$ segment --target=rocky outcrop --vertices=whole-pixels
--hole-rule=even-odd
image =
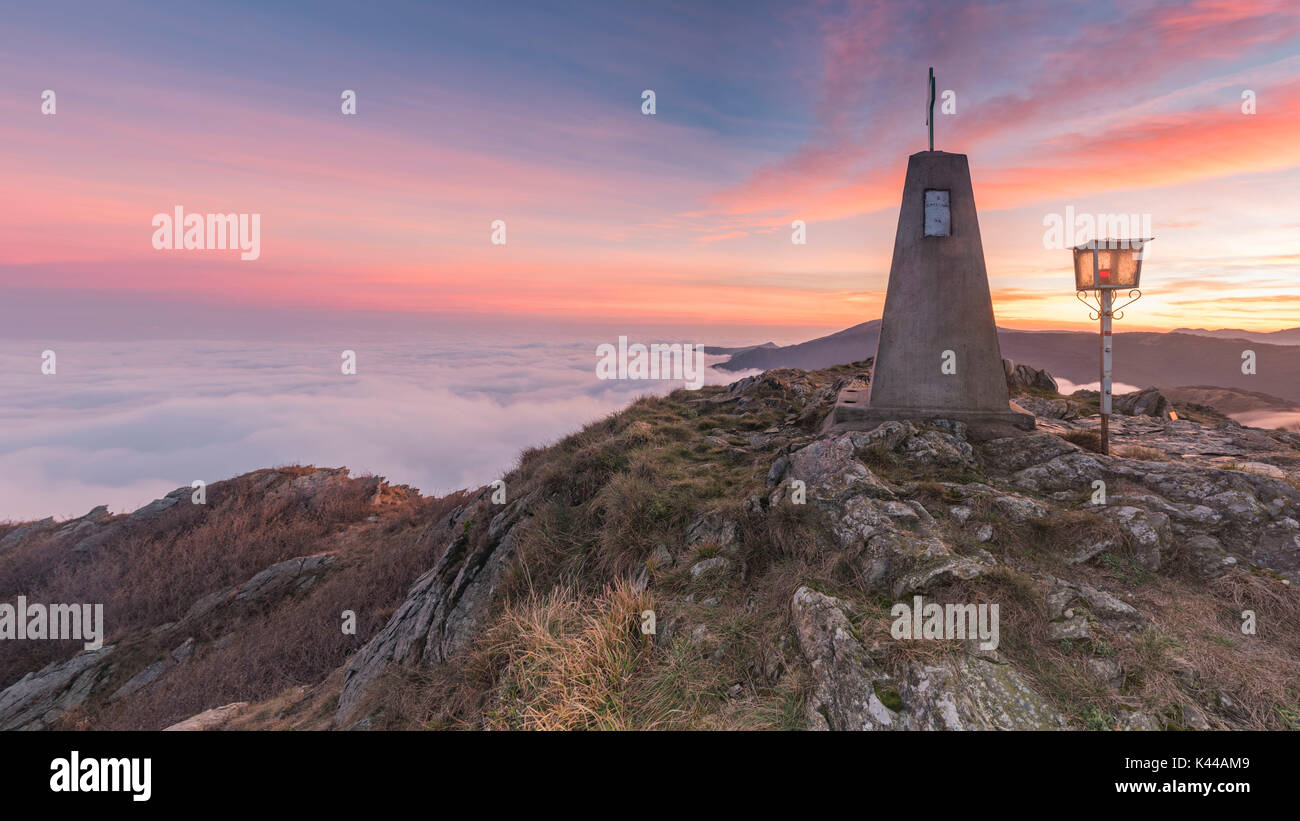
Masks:
[[[1172,404],[1154,387],[1149,387],[1139,391],[1113,396],[1112,403],[1112,409],[1114,413],[1132,416],[1146,416],[1164,419],[1171,419]]]
[[[4,551],[17,545],[30,536],[54,529],[55,521],[51,516],[47,518],[18,527],[0,539],[0,551]]]
[[[220,729],[242,713],[248,706],[248,702],[236,702],[219,707],[211,709],[164,728],[164,731],[207,731]]]
[[[893,489],[870,470],[858,454],[884,459],[906,468],[976,468],[976,458],[972,447],[960,437],[964,432],[958,425],[956,434],[937,429],[921,429],[911,423],[887,422],[869,432],[853,432],[825,437],[791,453],[785,475],[788,481],[802,481],[808,502],[822,515],[831,550],[842,552],[871,590],[900,596],[923,590],[932,585],[954,580],[976,578],[988,568],[983,562],[956,554],[944,539],[933,516],[918,502],[899,499]],[[792,486],[774,489],[769,501],[770,506],[789,502]]]
[[[51,664],[36,672],[27,674],[14,684],[0,692],[0,730],[25,729],[46,729],[52,727],[64,713],[81,705],[108,674],[108,665],[104,663],[113,651],[115,645],[107,645],[98,649],[84,651],[65,661]]]
[[[180,487],[132,512],[128,518],[133,522],[145,522],[154,520],[166,511],[179,503],[182,499],[191,497],[194,490],[189,487]]]
[[[1008,359],[1003,359],[1002,362],[1009,391],[1014,395],[1029,389],[1050,391],[1054,393],[1058,391],[1058,385],[1055,379],[1045,370],[1036,369],[1028,365],[1016,363]]]
[[[308,556],[298,557],[267,567],[242,584],[216,591],[197,600],[186,613],[185,620],[190,621],[205,617],[220,607],[231,605],[248,606],[303,589],[315,583],[320,576],[329,570],[336,557],[328,552]]]

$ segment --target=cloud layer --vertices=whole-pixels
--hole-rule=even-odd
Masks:
[[[40,374],[41,343],[8,343],[0,362],[0,478],[0,519],[79,516],[97,504],[108,504],[114,512],[128,511],[196,479],[212,482],[255,469],[287,464],[346,465],[355,473],[373,472],[433,494],[484,484],[510,468],[521,449],[554,440],[625,405],[638,395],[666,392],[682,383],[597,380],[595,345],[607,339],[552,343],[484,342],[431,337],[423,340],[374,336],[346,346],[357,353],[357,375],[341,374],[341,346],[166,341],[63,344],[56,351],[57,374]],[[737,373],[708,371],[706,383],[733,382]],[[647,338],[639,341],[694,341]]]

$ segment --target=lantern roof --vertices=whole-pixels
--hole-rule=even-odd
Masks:
[[[1144,243],[1152,241],[1155,237],[1145,238],[1099,239],[1094,239],[1073,248],[1074,251],[1110,250],[1132,248],[1141,248]]]

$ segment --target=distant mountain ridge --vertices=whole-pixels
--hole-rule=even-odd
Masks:
[[[1173,387],[1191,385],[1208,385],[1269,394],[1300,403],[1300,357],[1293,346],[1199,333],[1162,332],[1135,332],[1114,334],[1114,381],[1140,386]],[[875,355],[880,323],[878,318],[830,335],[795,345],[755,348],[736,354],[716,368],[727,370],[794,368],[814,370],[862,360]],[[1027,331],[999,328],[998,335],[1002,357],[1031,364],[1074,383],[1096,382],[1099,377],[1099,344],[1096,332],[1060,331]],[[1255,355],[1255,374],[1242,373],[1244,342]]]
[[[1271,344],[1288,345],[1300,345],[1300,327],[1268,332],[1261,332],[1238,329],[1223,329],[1215,330],[1180,328],[1176,329],[1170,332],[1226,339],[1242,339],[1254,342],[1263,342]]]

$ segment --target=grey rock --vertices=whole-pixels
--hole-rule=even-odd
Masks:
[[[1123,683],[1124,675],[1120,664],[1113,659],[1105,658],[1091,657],[1085,660],[1085,668],[1091,677],[1105,684],[1112,689],[1118,689]]]
[[[731,562],[723,557],[719,556],[703,560],[693,565],[690,571],[692,577],[697,578],[707,573],[715,571],[724,572],[730,567]]]
[[[978,523],[970,530],[971,538],[975,541],[981,543],[989,542],[993,538],[994,530],[991,524],[985,523]]]
[[[1183,541],[1178,549],[1178,554],[1185,562],[1194,575],[1203,580],[1211,580],[1225,574],[1237,564],[1237,559],[1227,554],[1219,540],[1207,534],[1196,534]]]
[[[47,518],[19,527],[9,533],[0,540],[0,551],[4,551],[15,546],[28,537],[52,530],[57,526],[52,516]]]
[[[890,679],[872,664],[852,628],[838,600],[806,587],[799,587],[792,600],[792,615],[799,645],[811,668],[812,680],[806,711],[809,728],[828,730],[866,730],[891,729],[902,725],[901,717],[883,704],[876,691],[877,682],[888,689]]]
[[[274,595],[280,595],[289,590],[303,587],[332,564],[337,558],[331,553],[320,553],[308,556],[299,557],[275,564],[261,571],[238,588],[233,595],[236,600],[247,601],[257,601],[264,600]]]
[[[1085,612],[1090,614],[1099,622],[1112,629],[1126,631],[1133,631],[1143,628],[1147,622],[1139,611],[1112,595],[1083,583],[1075,583],[1053,578],[1046,599],[1049,618],[1053,623],[1068,624],[1083,618],[1086,624]],[[1065,635],[1061,638],[1085,637]],[[1062,627],[1063,632],[1072,628]]]
[[[1168,548],[1171,540],[1171,531],[1168,516],[1162,513],[1150,512],[1131,506],[1122,506],[1111,510],[1112,518],[1124,531],[1135,561],[1147,570],[1155,571],[1160,567],[1162,551]]]
[[[1112,409],[1114,413],[1132,416],[1147,416],[1165,419],[1169,419],[1172,406],[1156,387],[1149,387],[1138,391],[1112,397]]]
[[[190,637],[172,651],[171,656],[173,660],[179,663],[185,662],[192,656],[195,644],[194,639]]]
[[[687,548],[695,548],[710,545],[725,553],[733,553],[738,547],[738,529],[736,521],[719,513],[714,512],[701,515],[686,530],[685,541]]]
[[[184,492],[190,492],[191,488],[179,488],[164,497],[153,501],[131,513],[128,518],[132,521],[139,522],[151,521],[178,503],[180,498],[179,493]]]
[[[63,713],[80,705],[89,697],[107,674],[109,656],[115,648],[112,644],[97,649],[84,651],[63,662],[52,663],[38,671],[27,674],[14,684],[0,692],[0,730],[23,729],[45,729],[51,727]]]
[[[1082,452],[1078,446],[1051,433],[1035,433],[1022,436],[1010,437],[992,440],[983,444],[981,451],[985,464],[989,467],[1005,473],[1014,473],[1037,465],[1041,465],[1065,454]]]
[[[532,506],[538,502],[535,493],[511,502],[489,522],[487,538],[473,543],[459,526],[471,513],[486,506],[483,492],[472,502],[458,509],[434,527],[437,534],[452,539],[432,569],[419,577],[385,627],[356,654],[347,666],[335,718],[335,726],[343,726],[352,716],[368,688],[392,663],[413,668],[441,663],[468,642],[481,627],[497,595],[508,563],[515,553],[514,527],[531,513]]]
[[[1149,714],[1135,711],[1133,712],[1125,712],[1116,719],[1113,729],[1117,731],[1161,731],[1161,723]]]
[[[171,657],[153,662],[134,675],[120,687],[109,697],[109,701],[114,701],[132,694],[152,683],[175,664]]]
[[[775,486],[781,482],[789,465],[789,459],[785,456],[779,456],[773,463],[767,475],[767,482],[769,486]]]
[[[217,730],[229,723],[248,707],[248,702],[236,702],[202,712],[175,724],[166,727],[163,731],[196,731]]]
[[[819,439],[791,454],[787,478],[805,481],[809,501],[839,502],[850,496],[864,494],[891,499],[894,493],[882,482],[856,457],[854,442],[849,435]],[[782,492],[779,488],[773,496]]]
[[[1064,717],[1010,666],[982,657],[962,657],[937,664],[909,663],[905,676],[896,681],[876,666],[857,638],[839,600],[803,586],[796,591],[791,607],[797,640],[813,674],[806,721],[812,729],[851,730],[1057,729],[1065,726]],[[882,693],[899,709],[885,705]]]
[[[990,500],[994,507],[1009,519],[1018,522],[1040,519],[1048,514],[1047,507],[1029,498],[1014,494],[992,496]]]
[[[943,664],[923,664],[913,661],[899,689],[909,730],[1057,730],[1066,728],[1066,719],[1048,700],[1035,691],[1013,667],[979,656],[965,656]]]
[[[1058,392],[1059,388],[1055,379],[1045,370],[1036,369],[1024,364],[1019,364],[1004,358],[1002,362],[1009,391],[1013,393],[1027,389],[1037,389]]]
[[[1072,452],[1052,458],[1048,461],[1018,471],[1012,478],[1013,484],[1026,490],[1042,493],[1057,491],[1080,493],[1091,489],[1093,480],[1108,479],[1110,472],[1100,460],[1106,458],[1080,452]]]

